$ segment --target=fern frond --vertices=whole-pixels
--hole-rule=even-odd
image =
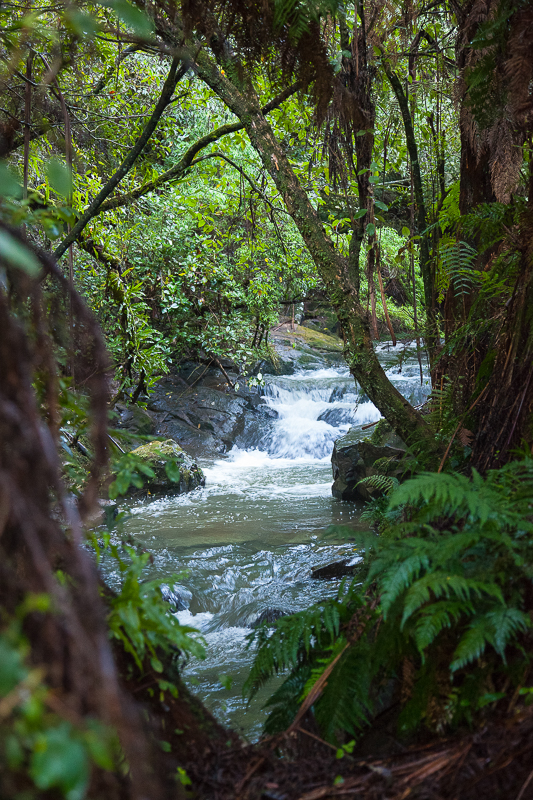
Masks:
[[[494,629],[491,621],[485,616],[479,616],[474,619],[469,628],[462,636],[454,652],[452,661],[450,667],[451,672],[454,672],[470,663],[480,657],[483,653],[487,644],[493,641],[494,637]]]
[[[371,686],[374,675],[375,664],[372,658],[372,647],[366,642],[358,642],[353,646],[348,648],[339,660],[329,678],[326,686],[315,706],[315,716],[323,737],[328,741],[335,742],[339,731],[346,731],[353,736],[370,721],[373,707]]]
[[[378,475],[386,475],[390,468],[398,466],[398,458],[395,456],[390,456],[377,459],[373,464],[373,468],[377,471]]]
[[[458,622],[462,616],[470,616],[475,613],[474,605],[468,602],[454,601],[438,601],[423,609],[421,616],[416,622],[414,636],[415,643],[420,653],[422,653],[429,647],[444,628],[451,628],[453,624]]]
[[[415,582],[408,590],[405,598],[401,623],[402,628],[413,613],[430,601],[432,595],[436,598],[456,596],[460,601],[467,602],[474,596],[480,597],[484,595],[495,598],[504,604],[503,596],[500,588],[495,584],[466,578],[460,575],[448,574],[441,571],[436,571],[428,574]]]
[[[396,568],[391,568],[381,577],[380,584],[382,588],[381,599],[381,606],[385,620],[391,607],[400,594],[412,583],[413,578],[418,576],[423,569],[428,568],[429,562],[427,555],[423,554],[415,553],[401,562]]]
[[[505,650],[506,646],[513,635],[528,630],[532,625],[529,615],[516,608],[505,607],[487,613],[487,618],[493,626],[494,632],[493,645],[496,651],[502,658],[505,663]]]
[[[458,296],[469,293],[474,285],[480,283],[482,279],[482,274],[479,270],[474,270],[474,265],[477,255],[477,251],[467,243],[463,241],[448,243],[439,249],[439,255],[440,265],[454,288],[455,295]]]
[[[357,485],[363,485],[369,488],[382,492],[387,495],[389,495],[399,486],[399,482],[397,478],[381,474],[369,476],[359,481]]]
[[[274,675],[301,662],[313,647],[327,647],[338,636],[340,628],[340,618],[339,609],[342,605],[335,601],[314,606],[301,612],[283,617],[277,620],[273,629],[261,625],[248,636],[248,648],[257,643],[257,650],[251,670],[243,688],[243,693],[252,698],[263,685]]]

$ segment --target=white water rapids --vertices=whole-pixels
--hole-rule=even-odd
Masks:
[[[206,487],[185,495],[134,505],[123,529],[152,553],[154,560],[147,577],[180,575],[178,593],[186,607],[177,613],[181,621],[201,629],[209,645],[205,662],[189,662],[184,675],[219,719],[251,739],[258,737],[264,717],[261,706],[273,689],[269,686],[247,710],[240,693],[252,656],[245,649],[245,640],[255,619],[268,608],[288,612],[299,610],[335,592],[339,581],[322,581],[310,579],[311,569],[349,556],[358,558],[349,544],[321,540],[320,534],[330,523],[357,525],[362,508],[335,500],[331,494],[332,477],[330,459],[334,441],[354,426],[361,426],[379,420],[379,411],[357,389],[345,366],[305,371],[289,376],[269,376],[263,391],[269,411],[261,416],[260,424],[244,435],[245,445],[214,461],[198,460],[206,475]],[[389,366],[387,373],[402,393],[415,404],[422,402],[429,391],[427,377],[421,387],[418,363],[412,357],[399,366]],[[220,683],[219,675],[231,676],[234,685],[229,690]],[[119,577],[109,573],[106,578],[113,584]],[[388,354],[383,347],[382,359],[386,365]],[[371,430],[360,432],[363,439]]]

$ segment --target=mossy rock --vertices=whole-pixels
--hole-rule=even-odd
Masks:
[[[391,425],[382,417],[374,428],[369,440],[373,445],[382,446],[388,446],[400,449],[406,449],[406,446],[402,439],[395,433]]]
[[[138,457],[154,471],[156,477],[148,479],[144,486],[143,490],[132,490],[136,494],[146,493],[153,494],[179,494],[191,491],[206,484],[203,472],[190,455],[184,451],[178,443],[172,439],[167,439],[162,441],[157,440],[143,445],[133,450],[132,454]]]

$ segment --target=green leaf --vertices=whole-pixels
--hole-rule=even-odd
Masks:
[[[175,482],[179,482],[181,478],[181,472],[180,467],[175,460],[170,460],[165,463],[165,470],[168,477],[171,481]]]
[[[5,162],[0,162],[0,196],[8,197],[21,198],[22,196],[22,188],[17,179],[8,167]]]
[[[8,643],[3,636],[0,640],[0,697],[7,695],[14,687],[26,677],[28,670],[24,667],[21,652]]]
[[[386,211],[388,211],[389,207],[384,203],[378,200],[375,200],[374,202],[375,206],[381,210]]]
[[[118,17],[125,25],[129,27],[138,35],[144,37],[149,37],[153,32],[153,25],[152,21],[144,12],[130,4],[127,0],[102,0],[102,4],[106,7],[112,8]]]
[[[367,214],[367,209],[360,209],[353,214],[354,219],[359,219],[363,217]]]
[[[16,239],[5,230],[0,232],[0,259],[4,260],[13,267],[21,269],[31,277],[35,277],[39,275],[41,271],[41,266],[39,261],[31,249]]]
[[[366,227],[366,234],[370,237],[374,235],[376,230],[376,226],[372,223],[368,223]]]
[[[127,471],[123,471],[118,474],[115,482],[117,492],[121,495],[125,494],[128,490],[131,483],[132,476],[131,472]]]
[[[89,779],[89,760],[85,749],[80,741],[74,737],[74,733],[70,724],[65,722],[56,727],[50,729],[36,738],[30,762],[30,774],[37,787],[44,790],[52,788],[58,788],[64,793],[66,800],[82,800],[85,794]]]
[[[409,238],[411,234],[410,230],[408,227],[404,226],[401,232],[402,236]]]
[[[94,763],[101,768],[109,771],[113,770],[115,766],[114,759],[114,754],[117,748],[116,734],[98,721],[89,719],[87,722],[87,730],[84,735],[84,741],[88,749],[91,758]]]
[[[51,187],[61,196],[66,198],[72,193],[72,177],[71,172],[65,164],[55,158],[50,160],[46,168],[47,177]]]
[[[98,31],[100,27],[94,17],[88,14],[84,13],[74,6],[70,6],[65,12],[64,17],[67,24],[76,35],[83,39],[88,39],[93,38],[94,34]]]
[[[155,473],[153,469],[147,464],[141,462],[137,466],[138,471],[142,473],[149,478],[155,478]]]
[[[232,685],[233,680],[232,677],[224,674],[219,674],[218,677],[220,683],[226,690],[230,690]]]

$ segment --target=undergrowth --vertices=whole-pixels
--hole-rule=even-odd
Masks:
[[[485,478],[474,472],[471,478],[455,473],[423,474],[395,488],[387,499],[375,502],[379,508],[380,534],[334,527],[329,533],[353,537],[355,547],[365,555],[362,570],[349,584],[343,583],[337,597],[277,621],[273,630],[263,626],[248,637],[258,648],[244,691],[251,697],[276,673],[286,672],[286,680],[268,701],[267,733],[287,729],[312,691],[314,699],[311,709],[322,736],[332,742],[355,736],[372,723],[378,713],[386,712],[402,735],[423,728],[440,733],[462,726],[481,724],[489,710],[504,713],[520,699],[531,699],[531,611],[533,607],[533,524],[530,517],[533,500],[533,458],[490,471]]]

